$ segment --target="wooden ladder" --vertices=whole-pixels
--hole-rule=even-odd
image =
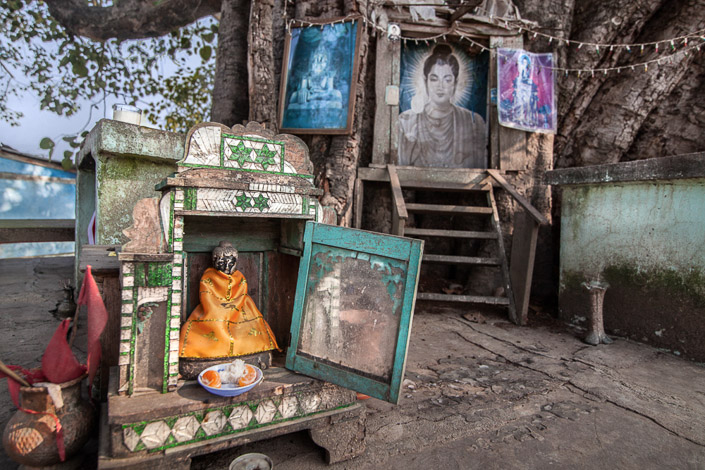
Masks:
[[[392,213],[392,232],[397,235],[423,238],[430,237],[442,237],[466,240],[486,240],[495,255],[484,257],[434,254],[424,253],[422,264],[437,263],[460,265],[498,267],[501,273],[504,295],[500,296],[461,295],[454,294],[418,292],[417,299],[450,302],[460,302],[506,306],[511,320],[518,324],[525,323],[525,311],[518,314],[512,284],[493,188],[493,181],[511,193],[531,215],[541,223],[547,220],[505,181],[501,174],[495,170],[487,170],[487,174],[480,182],[468,184],[426,181],[405,181],[401,185],[395,165],[386,165],[392,192]],[[409,213],[442,215],[451,216],[460,214],[488,219],[486,231],[453,230],[406,227]],[[439,191],[463,193],[467,192],[484,193],[487,204],[478,206],[408,203],[404,200],[402,189],[439,192]],[[528,291],[524,285],[520,287],[528,305]],[[522,303],[521,310],[527,309]]]

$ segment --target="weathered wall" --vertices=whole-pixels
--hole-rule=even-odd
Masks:
[[[671,349],[696,360],[705,360],[705,270],[705,178],[668,181],[651,181],[565,186],[562,197],[559,304],[560,316],[565,320],[578,323],[584,322],[590,307],[587,293],[581,286],[582,282],[597,279],[606,280],[610,285],[605,297],[604,310],[605,327],[608,331]]]
[[[167,176],[176,171],[176,162],[159,162],[142,159],[135,157],[124,157],[109,155],[103,155],[98,163],[96,173],[98,210],[97,217],[98,221],[96,235],[97,244],[107,245],[124,244],[129,239],[121,232],[133,223],[132,212],[135,205],[140,199],[151,197],[160,197],[161,193],[155,191],[155,185]]]
[[[76,216],[81,219],[92,216],[92,210],[97,210],[97,224],[96,243],[101,244],[122,244],[128,240],[121,232],[132,223],[132,210],[136,202],[143,198],[161,196],[154,190],[155,185],[176,170],[176,161],[183,157],[184,135],[167,132],[110,120],[101,120],[90,133],[78,157],[79,165],[78,178],[80,182],[77,197],[77,208],[90,208],[89,213],[79,212]],[[95,194],[84,195],[82,190],[86,184],[95,184]],[[79,226],[87,226],[87,221],[79,220]],[[95,171],[85,171],[82,167],[92,167]],[[86,200],[86,197],[96,197],[95,202]],[[90,159],[94,161],[95,165],[88,165]],[[84,241],[82,233],[79,242]]]
[[[94,211],[96,211],[96,243],[100,245],[122,244],[128,240],[121,231],[132,224],[132,213],[135,203],[142,198],[161,196],[154,188],[156,184],[176,170],[176,161],[183,157],[185,135],[168,132],[111,120],[103,119],[89,133],[77,157],[76,230],[75,269],[76,285],[80,285],[79,263],[83,247],[88,242],[87,228]]]

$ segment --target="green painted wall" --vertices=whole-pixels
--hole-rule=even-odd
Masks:
[[[183,157],[185,135],[168,132],[111,120],[103,119],[91,130],[77,156],[77,167],[76,220],[78,235],[76,241],[76,285],[80,287],[82,276],[79,269],[82,250],[87,241],[87,227],[94,210],[96,214],[96,245],[122,244],[128,240],[121,232],[132,224],[132,211],[137,200],[148,197],[160,197],[161,193],[154,190],[155,185],[176,171],[176,162]]]
[[[584,320],[589,310],[587,295],[579,283],[598,278],[611,283],[605,297],[604,312],[606,328],[614,333],[649,342],[699,360],[705,360],[705,249],[705,179],[685,179],[679,180],[563,186],[561,222],[559,306],[562,318],[579,323]]]
[[[96,174],[98,206],[96,239],[98,244],[108,245],[125,243],[129,240],[122,234],[122,230],[132,225],[132,211],[136,203],[141,199],[149,197],[160,197],[161,193],[155,191],[154,186],[167,176],[176,171],[176,163],[147,160],[137,157],[130,157],[107,155],[101,155],[98,162]]]

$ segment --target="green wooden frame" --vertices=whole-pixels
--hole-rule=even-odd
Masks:
[[[292,340],[287,352],[286,367],[297,372],[327,381],[393,403],[398,403],[403,376],[415,302],[420,265],[423,248],[423,241],[419,240],[380,234],[342,227],[321,224],[309,221],[306,225],[303,239],[304,251],[299,270],[291,331]],[[359,375],[346,368],[338,367],[298,354],[307,288],[313,245],[322,245],[400,260],[407,263],[407,269],[404,275],[404,289],[398,326],[398,334],[390,380],[385,382],[370,378],[368,373],[361,370]]]

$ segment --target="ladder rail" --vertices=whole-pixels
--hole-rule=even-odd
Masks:
[[[396,169],[395,164],[388,164],[387,168],[390,182],[393,201],[392,208],[392,233],[396,235],[403,236],[406,223],[408,219],[408,214]]]
[[[505,296],[509,299],[508,312],[511,321],[516,324],[521,324],[517,314],[514,295],[513,293],[511,280],[508,267],[506,253],[496,203],[494,196],[494,191],[490,190],[487,194],[488,201],[493,211],[492,217],[491,218],[492,224],[498,236],[497,242],[499,251],[500,267],[505,286]]]

